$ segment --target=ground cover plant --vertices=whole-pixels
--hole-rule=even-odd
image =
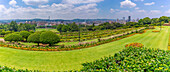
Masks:
[[[141,47],[129,47],[124,49],[118,53],[117,53],[113,56],[101,58],[100,60],[95,60],[97,61],[81,64],[83,65],[83,69],[82,67],[81,71],[104,71],[108,72],[113,71],[130,71],[128,72],[135,71],[142,71],[147,72],[151,71],[158,72],[169,72],[170,70],[170,51],[166,51],[157,49],[150,49],[149,47],[149,49]]]

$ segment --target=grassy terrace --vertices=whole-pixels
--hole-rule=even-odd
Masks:
[[[98,46],[85,49],[71,51],[55,52],[51,52],[33,51],[27,51],[14,49],[8,48],[0,47],[0,65],[22,69],[38,70],[49,71],[56,71],[71,70],[75,69],[77,70],[81,68],[82,67],[81,65],[82,63],[94,61],[101,58],[102,57],[112,55],[117,52],[123,49],[126,44],[134,42],[138,42],[143,44],[147,47],[163,49],[163,50],[167,50],[168,45],[169,33],[170,27],[164,27],[161,32],[157,33],[153,33],[152,30],[150,30],[143,34],[138,34],[124,39],[109,43]],[[159,30],[158,27],[157,30]]]

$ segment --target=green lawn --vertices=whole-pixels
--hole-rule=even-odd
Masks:
[[[112,55],[117,52],[123,49],[126,44],[134,42],[138,42],[144,44],[146,47],[164,49],[162,50],[167,50],[169,35],[169,33],[170,27],[164,27],[161,32],[157,33],[153,33],[152,30],[150,30],[143,34],[138,34],[124,39],[109,43],[94,47],[78,50],[71,51],[55,52],[50,52],[34,51],[30,51],[20,50],[8,48],[0,47],[0,65],[22,69],[40,70],[49,71],[56,71],[71,70],[75,69],[77,70],[81,68],[82,67],[81,64],[85,62],[90,62],[101,58],[102,57]]]
[[[36,31],[51,31],[58,32],[57,29],[45,28],[37,28]]]

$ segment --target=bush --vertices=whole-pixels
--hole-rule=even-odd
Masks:
[[[141,48],[145,46],[144,45],[140,43],[132,43],[125,45],[126,48],[131,47],[137,47]]]
[[[37,33],[31,34],[28,38],[28,42],[38,43],[38,47],[40,42],[40,37],[41,33],[39,32],[35,32]]]
[[[83,65],[83,69],[82,67],[81,71],[90,72],[102,71],[103,72],[169,72],[170,70],[170,63],[169,58],[170,52],[168,51],[161,50],[157,49],[138,48],[127,48],[117,53],[113,56],[103,58],[99,60],[93,61],[95,62],[85,63],[81,65]]]
[[[24,40],[23,39],[21,35],[17,34],[9,34],[5,36],[5,41],[11,41],[9,42],[16,41],[14,42],[20,41]]]
[[[60,41],[59,36],[55,34],[55,33],[50,31],[46,31],[46,32],[41,33],[40,38],[41,43],[45,44],[49,44],[50,46],[54,44],[59,42]]]
[[[21,31],[20,34],[22,37],[26,39],[27,42],[27,39],[30,34],[28,31]]]

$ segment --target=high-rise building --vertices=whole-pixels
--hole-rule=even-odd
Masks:
[[[128,22],[132,21],[131,20],[131,16],[128,16]]]
[[[123,17],[123,21],[125,21],[125,17]]]

